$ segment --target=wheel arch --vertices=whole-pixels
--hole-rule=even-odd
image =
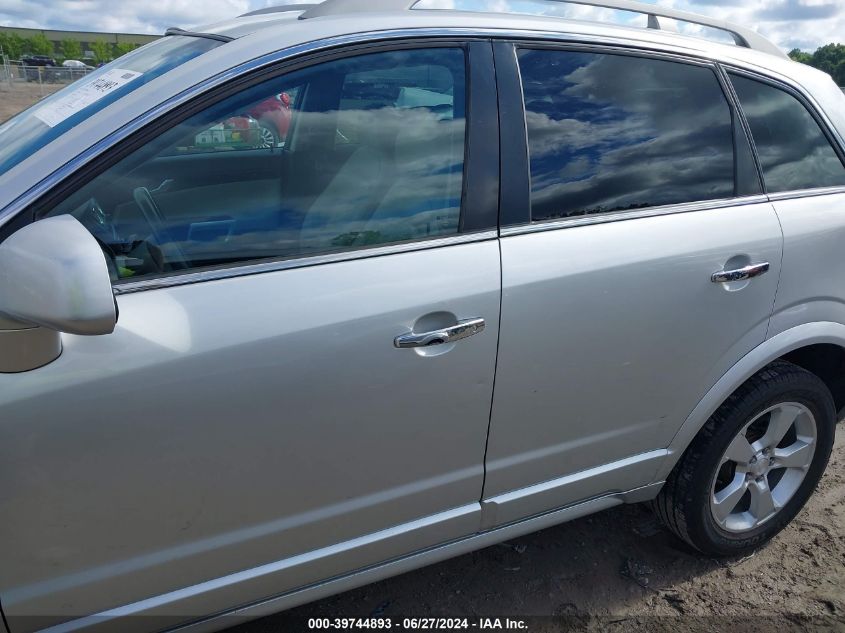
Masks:
[[[685,451],[707,421],[723,402],[746,381],[771,362],[780,359],[792,362],[817,375],[827,384],[833,394],[837,410],[841,411],[845,404],[845,375],[838,376],[837,371],[845,362],[845,324],[831,322],[813,322],[794,327],[768,339],[747,354],[724,374],[707,392],[683,423],[669,445],[667,455],[659,467],[654,481],[665,480]]]

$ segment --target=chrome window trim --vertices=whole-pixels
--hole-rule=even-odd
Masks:
[[[538,40],[529,36],[524,37],[513,37],[508,40],[513,44],[517,55],[520,49],[538,50],[549,49],[602,54],[612,54],[646,58],[711,68],[716,72],[717,61],[702,55],[688,54],[644,47],[633,47],[629,44],[615,43],[601,43],[592,41],[568,40],[553,40],[544,39]]]
[[[778,201],[835,195],[845,195],[845,186],[832,187],[809,189],[768,194],[769,200],[773,202]]]
[[[262,260],[234,264],[228,267],[175,273],[169,276],[135,280],[118,281],[113,284],[114,295],[123,295],[141,291],[169,288],[209,281],[229,279],[243,276],[317,266],[321,265],[415,252],[453,246],[494,240],[498,238],[498,233],[495,229],[473,233],[457,234],[452,236],[432,238],[425,240],[303,257],[295,257],[284,259]]]
[[[769,198],[762,194],[753,196],[661,206],[634,211],[623,211],[551,220],[504,228],[500,232],[501,237],[507,237],[582,226],[586,226],[631,220],[694,212],[765,203],[769,202]]]

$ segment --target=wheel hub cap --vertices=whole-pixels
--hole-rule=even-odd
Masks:
[[[770,472],[771,464],[771,460],[762,454],[758,454],[758,456],[753,459],[750,464],[749,474],[753,475],[756,478],[766,475]]]

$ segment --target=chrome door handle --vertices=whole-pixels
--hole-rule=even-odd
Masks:
[[[725,270],[715,273],[710,278],[713,283],[727,283],[751,279],[762,275],[769,271],[771,265],[767,262],[749,265],[742,268],[731,270]]]
[[[477,334],[484,330],[486,321],[482,318],[474,318],[461,321],[456,325],[428,332],[417,334],[413,332],[395,337],[394,346],[398,348],[413,348],[440,345],[455,342]]]

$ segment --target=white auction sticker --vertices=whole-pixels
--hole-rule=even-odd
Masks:
[[[87,82],[63,96],[45,105],[34,112],[35,116],[49,126],[53,127],[133,80],[143,74],[139,72],[115,68],[107,71],[95,79]]]

